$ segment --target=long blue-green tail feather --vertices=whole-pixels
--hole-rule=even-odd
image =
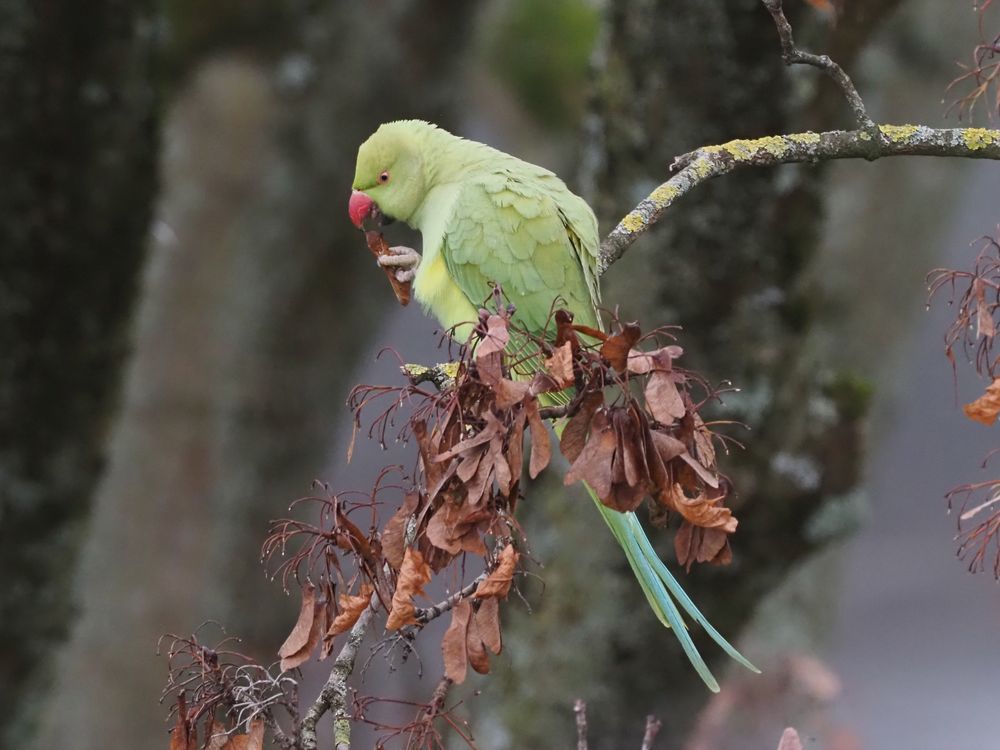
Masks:
[[[625,514],[630,526],[634,532],[634,536],[659,578],[669,591],[691,618],[700,624],[710,636],[723,650],[729,656],[748,669],[756,673],[761,672],[729,643],[714,627],[700,611],[653,549],[638,520],[634,514]]]
[[[673,631],[690,662],[711,691],[719,692],[719,685],[692,640],[677,604],[696,622],[700,624],[714,641],[732,658],[755,673],[761,672],[731,645],[707,620],[664,564],[651,545],[640,522],[634,513],[621,513],[604,505],[590,486],[583,484],[624,552],[633,571],[654,613],[661,623]],[[539,402],[562,403],[568,401],[567,393],[541,393]],[[554,427],[557,437],[561,437],[566,421],[558,421]]]

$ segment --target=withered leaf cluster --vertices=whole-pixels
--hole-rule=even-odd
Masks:
[[[265,727],[263,720],[255,720],[250,723],[249,730],[245,733],[229,733],[224,726],[214,721],[207,722],[203,741],[199,744],[196,724],[184,721],[178,712],[177,722],[170,735],[170,750],[263,750]]]
[[[169,678],[162,697],[173,695],[174,722],[169,737],[169,750],[264,750],[265,722],[261,716],[265,706],[272,721],[279,707],[291,713],[292,698],[285,682],[247,656],[231,649],[238,639],[227,637],[212,647],[201,643],[197,634],[186,637],[164,636],[170,643],[167,654]]]
[[[562,433],[559,449],[573,463],[564,480],[567,485],[584,480],[606,506],[621,512],[636,511],[644,501],[649,503],[653,522],[662,526],[673,512],[682,519],[674,540],[678,562],[688,567],[694,562],[728,563],[731,559],[730,537],[738,523],[725,503],[729,484],[717,471],[713,435],[699,414],[690,387],[693,382],[702,383],[691,374],[676,368],[673,362],[683,354],[680,346],[666,345],[647,352],[636,348],[642,334],[634,323],[611,335],[587,331],[602,342],[596,354],[611,367],[601,380],[617,385],[617,398],[609,403],[608,388],[584,388],[578,410],[571,416]],[[579,346],[578,357],[593,358],[596,352]]]
[[[470,668],[484,674],[502,647],[500,609],[517,577],[523,534],[514,517],[526,475],[534,479],[550,464],[554,447],[571,463],[564,483],[585,482],[603,504],[619,512],[632,512],[647,504],[652,522],[663,527],[677,518],[674,540],[678,560],[687,567],[695,562],[726,563],[731,559],[729,540],[738,523],[725,503],[730,485],[716,467],[716,436],[698,411],[716,394],[703,379],[676,365],[683,352],[664,328],[644,336],[636,324],[615,324],[611,333],[575,324],[568,312],[556,310],[552,335],[536,337],[516,325],[513,308],[496,304],[493,311],[483,310],[468,343],[439,378],[413,379],[403,387],[358,386],[349,397],[358,430],[364,413],[381,400],[384,409],[370,422],[369,435],[385,444],[388,431],[415,443],[419,453],[412,471],[395,484],[386,483],[387,469],[363,501],[335,494],[303,499],[319,504],[319,521],[276,520],[264,545],[264,558],[280,561],[273,575],[300,583],[302,594],[299,616],[279,651],[282,674],[299,667],[316,653],[322,659],[333,653],[337,638],[351,629],[367,610],[384,613],[386,631],[403,631],[405,641],[433,618],[450,611],[452,620],[441,642],[447,682],[463,682]],[[449,585],[483,573],[436,605],[427,598],[428,584],[447,571]],[[389,493],[400,498],[387,520],[381,512]]]

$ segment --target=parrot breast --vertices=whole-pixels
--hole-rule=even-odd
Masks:
[[[447,267],[441,252],[447,220],[453,209],[461,188],[453,183],[436,187],[430,191],[413,218],[412,225],[421,232],[423,243],[422,259],[413,283],[414,296],[423,307],[434,315],[445,329],[467,322],[476,322],[479,312],[456,283]],[[460,342],[468,336],[468,331],[456,330],[456,337]]]

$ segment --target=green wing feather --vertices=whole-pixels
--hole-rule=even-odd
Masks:
[[[515,320],[531,333],[541,333],[545,327],[555,300],[560,298],[578,322],[593,326],[598,323],[595,307],[599,300],[594,271],[596,264],[596,222],[588,207],[554,177],[565,197],[536,180],[520,179],[509,171],[477,176],[466,180],[455,202],[442,239],[442,254],[449,272],[455,282],[474,305],[481,305],[491,294],[491,281],[500,284],[509,301],[515,305]]]

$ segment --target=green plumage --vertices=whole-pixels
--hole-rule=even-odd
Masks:
[[[446,327],[458,326],[457,336],[464,338],[460,325],[476,320],[478,309],[491,294],[491,282],[500,284],[506,297],[516,306],[515,321],[531,333],[542,334],[555,304],[570,310],[578,323],[598,327],[597,307],[600,301],[596,270],[599,251],[598,225],[590,207],[551,172],[479,143],[462,139],[425,122],[412,120],[384,124],[360,147],[353,189],[365,192],[389,216],[407,222],[423,234],[423,257],[414,279],[414,295]],[[677,603],[731,656],[749,669],[757,671],[706,621],[655,553],[634,513],[621,514],[603,506],[588,486],[590,494],[624,552],[656,616],[676,634],[685,653],[709,688],[717,692],[718,685],[687,633]]]

